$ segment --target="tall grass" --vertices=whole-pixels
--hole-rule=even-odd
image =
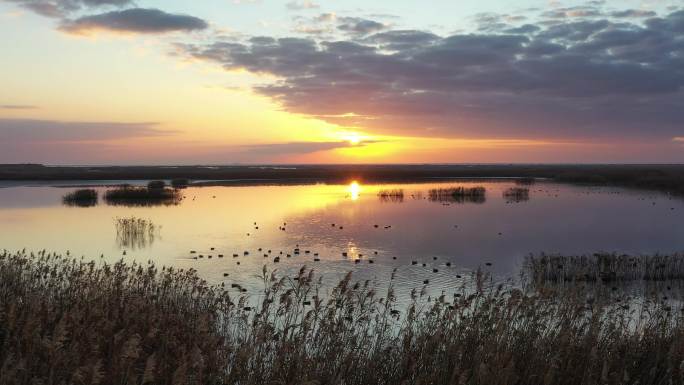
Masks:
[[[62,200],[65,205],[72,206],[89,207],[97,205],[98,201],[98,192],[93,189],[80,189],[69,193],[63,196]]]
[[[149,206],[150,205],[177,205],[182,199],[182,195],[178,190],[169,188],[153,188],[126,186],[126,185],[105,191],[104,200],[111,205]]]
[[[216,322],[221,307],[229,302],[227,294],[219,288],[207,286],[193,271],[181,271],[170,268],[159,269],[152,264],[122,263],[109,264],[78,261],[44,252],[35,255],[23,253],[10,254],[5,252],[0,257],[0,383],[5,384],[201,384],[217,383],[223,376],[227,354]]]
[[[479,186],[474,187],[458,187],[444,188],[430,189],[428,193],[430,201],[443,202],[451,202],[462,203],[466,202],[477,203],[484,203],[486,199],[486,191],[485,187]]]
[[[404,189],[383,189],[379,190],[377,194],[380,200],[384,202],[403,202],[404,198]]]
[[[482,273],[475,273],[475,286],[432,298],[423,291],[412,292],[409,306],[398,308],[392,285],[380,293],[370,282],[355,282],[349,274],[334,287],[323,289],[312,271],[302,268],[297,277],[278,277],[263,270],[264,291],[250,304],[246,297],[234,297],[222,286],[209,286],[192,270],[158,269],[153,265],[83,262],[45,253],[32,255],[0,253],[0,376],[5,384],[43,383],[48,384],[343,384],[348,385],[389,384],[676,384],[684,382],[684,325],[681,314],[658,302],[648,300],[640,306],[597,301],[588,303],[582,293],[564,292],[561,296],[546,289],[528,293],[516,289],[490,285]]]
[[[157,235],[160,228],[154,224],[151,220],[133,217],[128,218],[117,218],[114,220],[117,236],[117,242],[120,248],[125,248],[140,249],[145,248],[153,243]]]

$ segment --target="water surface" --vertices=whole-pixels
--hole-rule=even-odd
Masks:
[[[195,269],[210,282],[240,283],[252,291],[262,286],[257,278],[264,265],[289,275],[305,264],[327,279],[336,279],[351,270],[357,278],[386,282],[396,268],[395,285],[404,290],[422,286],[426,279],[432,291],[448,290],[462,283],[464,274],[479,268],[490,271],[500,278],[516,276],[524,256],[533,253],[591,253],[601,251],[638,254],[684,252],[684,203],[663,194],[623,189],[575,186],[544,182],[530,186],[529,201],[511,202],[503,197],[503,191],[516,185],[512,179],[381,185],[348,184],[337,185],[194,187],[183,190],[184,200],[179,205],[146,207],[110,206],[101,201],[96,207],[70,207],[62,204],[61,197],[75,188],[37,183],[0,183],[0,249],[48,250],[88,258],[152,260],[161,265]],[[117,238],[114,222],[117,217],[137,217],[151,220],[159,229],[147,244],[124,244]],[[428,192],[431,188],[484,186],[487,191],[485,201],[430,201]],[[403,189],[405,198],[380,199],[378,192],[385,189]],[[280,255],[280,263],[273,262]]]

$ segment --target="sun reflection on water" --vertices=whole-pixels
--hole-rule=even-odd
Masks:
[[[351,199],[355,201],[356,200],[358,200],[360,194],[361,188],[361,187],[357,181],[352,181],[354,182],[351,182],[348,188],[350,195]]]

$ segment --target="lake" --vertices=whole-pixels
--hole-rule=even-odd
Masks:
[[[395,272],[395,286],[402,291],[422,287],[426,279],[431,292],[438,293],[462,284],[467,274],[479,268],[489,271],[499,280],[516,276],[526,255],[533,253],[589,254],[600,251],[636,254],[684,252],[684,202],[664,194],[616,188],[567,185],[541,181],[529,187],[529,199],[510,200],[502,196],[506,190],[516,186],[515,180],[464,180],[423,183],[370,185],[354,182],[343,185],[231,186],[191,187],[183,190],[184,199],[177,205],[142,207],[111,206],[101,201],[95,207],[73,207],[62,204],[62,196],[75,189],[73,182],[47,183],[0,182],[0,249],[38,251],[42,249],[92,259],[153,261],[158,265],[195,269],[211,283],[238,283],[251,291],[257,291],[263,286],[259,278],[264,265],[290,276],[305,264],[326,279],[334,281],[351,270],[357,279],[371,279],[383,284]],[[137,217],[150,220],[158,227],[150,239],[133,243],[117,238],[115,218]],[[457,186],[486,188],[486,199],[431,199],[429,190]],[[381,190],[403,189],[403,198],[377,196]],[[117,182],[99,181],[98,191],[106,191],[105,184]]]

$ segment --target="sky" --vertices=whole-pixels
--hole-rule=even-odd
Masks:
[[[0,163],[95,164],[466,163],[683,163],[684,155],[684,3],[680,0],[519,0],[436,0],[432,1],[384,0],[369,1],[351,0],[0,0]]]

